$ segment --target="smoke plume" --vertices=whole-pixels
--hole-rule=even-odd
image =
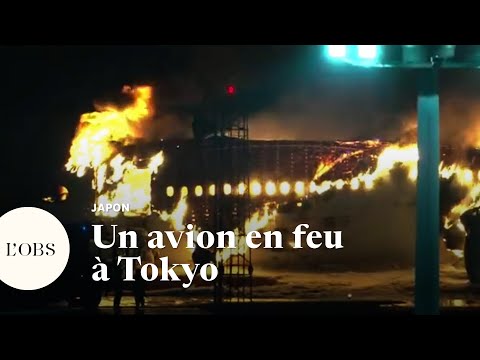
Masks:
[[[391,113],[381,107],[376,106],[375,102],[362,98],[350,100],[342,104],[335,98],[335,94],[330,93],[314,96],[301,92],[297,94],[285,96],[269,109],[256,114],[250,119],[251,138],[267,140],[279,139],[300,140],[347,140],[380,138],[386,140],[396,140],[410,124],[412,116],[409,112]]]
[[[452,96],[445,96],[446,100],[442,102],[441,111],[441,135],[442,143],[464,148],[471,147],[480,147],[480,102],[476,99],[468,97]]]

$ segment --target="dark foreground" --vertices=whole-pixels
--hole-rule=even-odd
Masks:
[[[400,303],[373,301],[263,301],[223,303],[219,305],[211,303],[189,304],[159,304],[154,300],[141,311],[137,311],[134,306],[129,305],[121,307],[119,311],[115,311],[111,306],[100,306],[97,310],[89,311],[79,308],[73,308],[59,304],[49,306],[41,308],[18,308],[0,309],[0,316],[4,317],[19,316],[40,316],[44,315],[81,317],[86,316],[107,317],[120,316],[118,317],[149,316],[155,315],[168,316],[213,316],[217,315],[224,316],[273,316],[277,317],[292,316],[334,316],[343,315],[408,316],[414,315],[413,307]],[[456,315],[480,315],[480,306],[443,306],[439,314],[449,316]]]
[[[11,301],[8,309],[2,302],[6,296],[0,296],[0,316],[35,315],[97,316],[115,318],[115,316],[134,318],[135,314],[142,315],[179,316],[183,315],[206,316],[218,315],[223,316],[321,316],[352,315],[397,316],[403,317],[413,315],[414,282],[412,269],[400,269],[388,271],[363,273],[359,272],[289,273],[270,272],[262,274],[263,283],[257,285],[253,290],[254,302],[226,303],[219,306],[212,303],[212,289],[208,287],[193,287],[188,289],[174,288],[147,291],[145,310],[141,313],[136,313],[134,299],[130,291],[126,291],[121,303],[121,309],[117,315],[113,309],[113,294],[109,292],[103,296],[97,311],[89,312],[78,307],[69,307],[65,301],[51,302],[42,306],[38,298],[26,298],[22,292],[23,302]],[[480,289],[470,285],[463,269],[444,265],[441,269],[441,315],[480,315]]]

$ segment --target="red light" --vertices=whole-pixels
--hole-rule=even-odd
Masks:
[[[227,94],[230,95],[234,95],[236,91],[235,87],[232,85],[228,85],[226,89]]]

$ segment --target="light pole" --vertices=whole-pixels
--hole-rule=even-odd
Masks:
[[[326,54],[331,58],[346,62],[354,66],[370,67],[408,68],[417,71],[418,90],[417,99],[417,120],[418,136],[417,143],[419,156],[418,167],[416,202],[416,234],[415,257],[415,292],[414,301],[416,314],[438,314],[440,306],[439,259],[440,227],[439,186],[439,171],[440,157],[438,71],[440,67],[463,68],[467,64],[447,62],[455,56],[455,45],[440,45],[436,46],[422,45],[405,45],[401,47],[401,59],[393,57],[381,56],[387,53],[386,48],[376,45],[328,45]]]
[[[419,155],[416,200],[416,234],[415,269],[415,314],[438,314],[440,302],[439,277],[439,244],[440,240],[439,179],[440,148],[439,141],[439,106],[438,83],[438,69],[435,61],[429,69],[418,69],[417,127],[417,143]]]

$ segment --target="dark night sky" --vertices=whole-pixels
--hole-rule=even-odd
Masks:
[[[3,157],[1,176],[0,202],[7,207],[13,206],[18,198],[34,198],[60,177],[80,114],[92,111],[94,100],[113,99],[125,84],[153,84],[155,88],[157,106],[178,118],[178,126],[188,130],[192,118],[186,113],[175,110],[184,105],[195,103],[208,90],[233,81],[241,91],[250,93],[253,99],[251,124],[253,136],[265,138],[307,138],[316,139],[394,136],[406,118],[412,118],[415,105],[415,86],[413,73],[395,70],[357,69],[338,68],[323,62],[316,46],[135,46],[37,47],[0,47],[1,95],[1,146]],[[476,116],[469,113],[480,97],[480,76],[476,73],[459,71],[442,76],[442,101],[454,109],[447,117],[461,123],[457,115],[470,118]]]

